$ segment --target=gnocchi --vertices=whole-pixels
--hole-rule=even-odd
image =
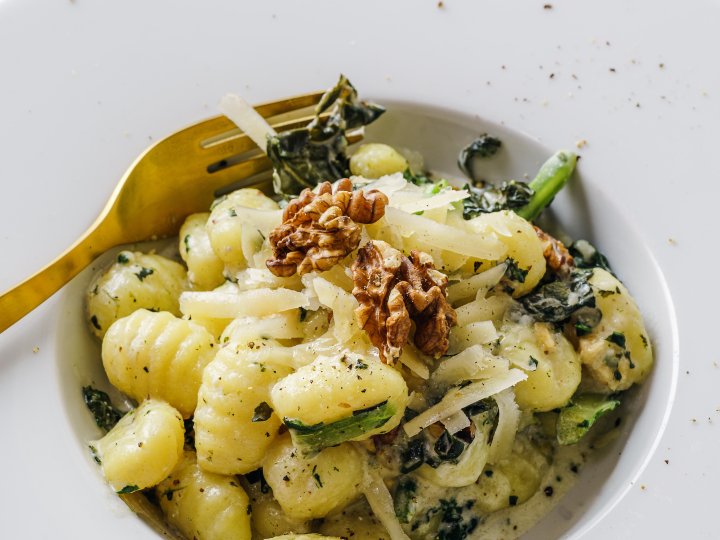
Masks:
[[[220,475],[205,471],[197,465],[194,453],[186,451],[180,463],[165,480],[158,485],[155,491],[161,508],[168,522],[189,538],[200,540],[251,540],[251,509],[248,496],[234,477]]]
[[[156,313],[141,309],[126,317],[118,320],[109,328],[102,345],[102,361],[110,382],[116,387],[137,401],[152,397],[165,400],[178,410],[184,418],[191,417],[197,404],[197,395],[204,369],[215,355],[214,337],[204,328],[189,321],[178,319],[168,312]]]
[[[184,268],[180,264],[158,255],[127,251],[121,251],[112,265],[93,280],[88,288],[86,300],[86,310],[90,329],[97,337],[102,338],[113,323],[139,309],[146,309],[156,311],[167,311],[179,316],[179,294],[185,288],[187,276]]]
[[[175,467],[182,456],[185,430],[182,417],[176,410],[166,403],[152,399],[145,401],[136,409],[130,411],[102,438],[91,443],[91,447],[107,481],[116,491],[126,493],[154,486],[166,478]]]

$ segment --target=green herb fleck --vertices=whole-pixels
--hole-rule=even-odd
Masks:
[[[190,240],[191,236],[190,234],[186,234],[183,240],[185,248],[186,253],[190,253],[191,248],[190,247]]]
[[[314,465],[312,471],[312,475],[314,479],[316,484],[319,488],[323,488],[323,484],[321,478],[319,474],[316,470],[318,465]]]
[[[102,330],[101,326],[99,323],[96,315],[92,315],[92,316],[90,319],[91,324],[98,330]]]
[[[144,281],[145,278],[154,273],[154,270],[151,268],[142,267],[140,271],[134,274],[138,277],[139,281]]]
[[[129,258],[122,252],[118,254],[117,258],[117,262],[121,264],[125,264],[129,262]]]
[[[626,339],[623,333],[615,331],[613,331],[605,340],[616,345],[624,349],[626,348]]]
[[[536,369],[538,365],[538,360],[532,356],[530,356],[528,362],[528,366],[532,368]]]
[[[505,260],[506,267],[505,276],[512,280],[520,283],[524,283],[526,277],[530,269],[524,269],[519,267],[518,263],[512,258],[509,258]]]
[[[115,493],[119,494],[129,494],[134,492],[139,491],[140,488],[136,485],[127,485],[120,490]]]
[[[268,404],[268,403],[263,401],[254,409],[254,413],[251,422],[262,422],[266,421],[272,416],[273,410]]]
[[[300,307],[299,310],[299,318],[300,322],[304,322],[306,320],[308,312],[308,310],[302,307]]]
[[[509,505],[512,506],[516,506],[518,503],[518,496],[514,495],[510,495],[509,498]]]

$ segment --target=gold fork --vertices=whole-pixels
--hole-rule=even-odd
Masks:
[[[185,217],[192,213],[206,211],[221,188],[231,185],[235,187],[259,187],[268,190],[270,185],[268,172],[271,168],[270,162],[251,139],[223,115],[194,124],[175,133],[153,145],[140,155],[123,176],[100,215],[82,236],[60,256],[37,273],[0,296],[0,333],[37,307],[105,251],[118,245],[176,235]],[[321,91],[256,106],[258,113],[265,118],[277,132],[304,126],[314,117],[314,108],[322,95]],[[353,141],[362,136],[359,132],[348,138]]]

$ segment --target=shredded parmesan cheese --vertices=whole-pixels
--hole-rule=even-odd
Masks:
[[[399,228],[401,233],[406,236],[413,236],[416,240],[429,246],[476,258],[488,260],[499,260],[507,251],[506,246],[493,235],[472,234],[454,227],[438,223],[424,217],[410,214],[396,208],[387,207],[385,217],[389,224]]]
[[[233,122],[243,131],[265,152],[267,147],[267,140],[269,136],[275,136],[276,132],[258,112],[240,96],[233,94],[226,94],[219,103],[219,110]]]
[[[458,412],[440,421],[441,422],[450,435],[454,434],[464,429],[470,425],[470,420],[467,416],[463,411],[458,411]]]
[[[509,363],[506,359],[493,355],[478,345],[474,345],[455,355],[444,360],[433,373],[431,380],[432,384],[443,387],[447,387],[467,380],[486,379],[505,375],[509,369]]]
[[[505,376],[472,383],[462,388],[454,389],[447,393],[440,402],[420,414],[403,425],[408,436],[412,437],[427,427],[454,414],[469,405],[498,393],[505,389],[510,387],[527,378],[525,373],[517,369],[510,369]]]
[[[303,293],[284,288],[272,289],[264,288],[239,292],[210,291],[204,292],[183,292],[180,296],[180,310],[184,315],[215,319],[227,319],[248,316],[260,317],[275,314],[280,312],[306,306],[309,298]]]
[[[521,412],[515,401],[515,396],[513,388],[508,388],[493,396],[498,406],[499,411],[498,424],[496,428],[490,448],[488,459],[489,463],[494,464],[506,457],[510,455],[515,437],[519,424]]]
[[[390,535],[391,540],[410,540],[403,530],[395,514],[393,499],[382,478],[379,473],[368,466],[365,473],[365,479],[363,488],[363,492],[374,514],[380,521]]]

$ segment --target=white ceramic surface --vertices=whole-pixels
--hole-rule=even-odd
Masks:
[[[542,2],[453,1],[343,2],[203,2],[127,0],[112,4],[97,1],[1,0],[0,5],[0,207],[0,289],[8,287],[61,252],[94,218],[127,165],[150,142],[188,123],[215,113],[214,103],[227,91],[237,91],[256,102],[330,85],[342,70],[364,94],[382,100],[435,105],[481,118],[536,137],[546,148],[560,148],[586,139],[580,164],[583,197],[611,201],[607,216],[592,212],[585,222],[599,236],[616,240],[606,248],[612,258],[637,262],[621,272],[640,301],[662,347],[657,356],[663,361],[644,392],[645,409],[631,430],[631,447],[602,474],[607,478],[568,533],[577,538],[716,538],[719,528],[707,507],[716,497],[719,408],[720,357],[710,346],[719,298],[711,280],[720,263],[712,221],[719,192],[711,159],[720,135],[720,73],[713,64],[720,37],[715,31],[720,6],[711,2],[553,2],[548,10]],[[57,344],[66,338],[63,323],[73,315],[70,305],[55,298],[0,337],[0,402],[5,410],[0,451],[4,466],[0,505],[4,535],[10,538],[153,538],[151,533],[115,499],[94,474],[69,419],[62,382],[73,375],[73,365],[58,365]],[[572,212],[559,204],[561,222],[572,221]]]

